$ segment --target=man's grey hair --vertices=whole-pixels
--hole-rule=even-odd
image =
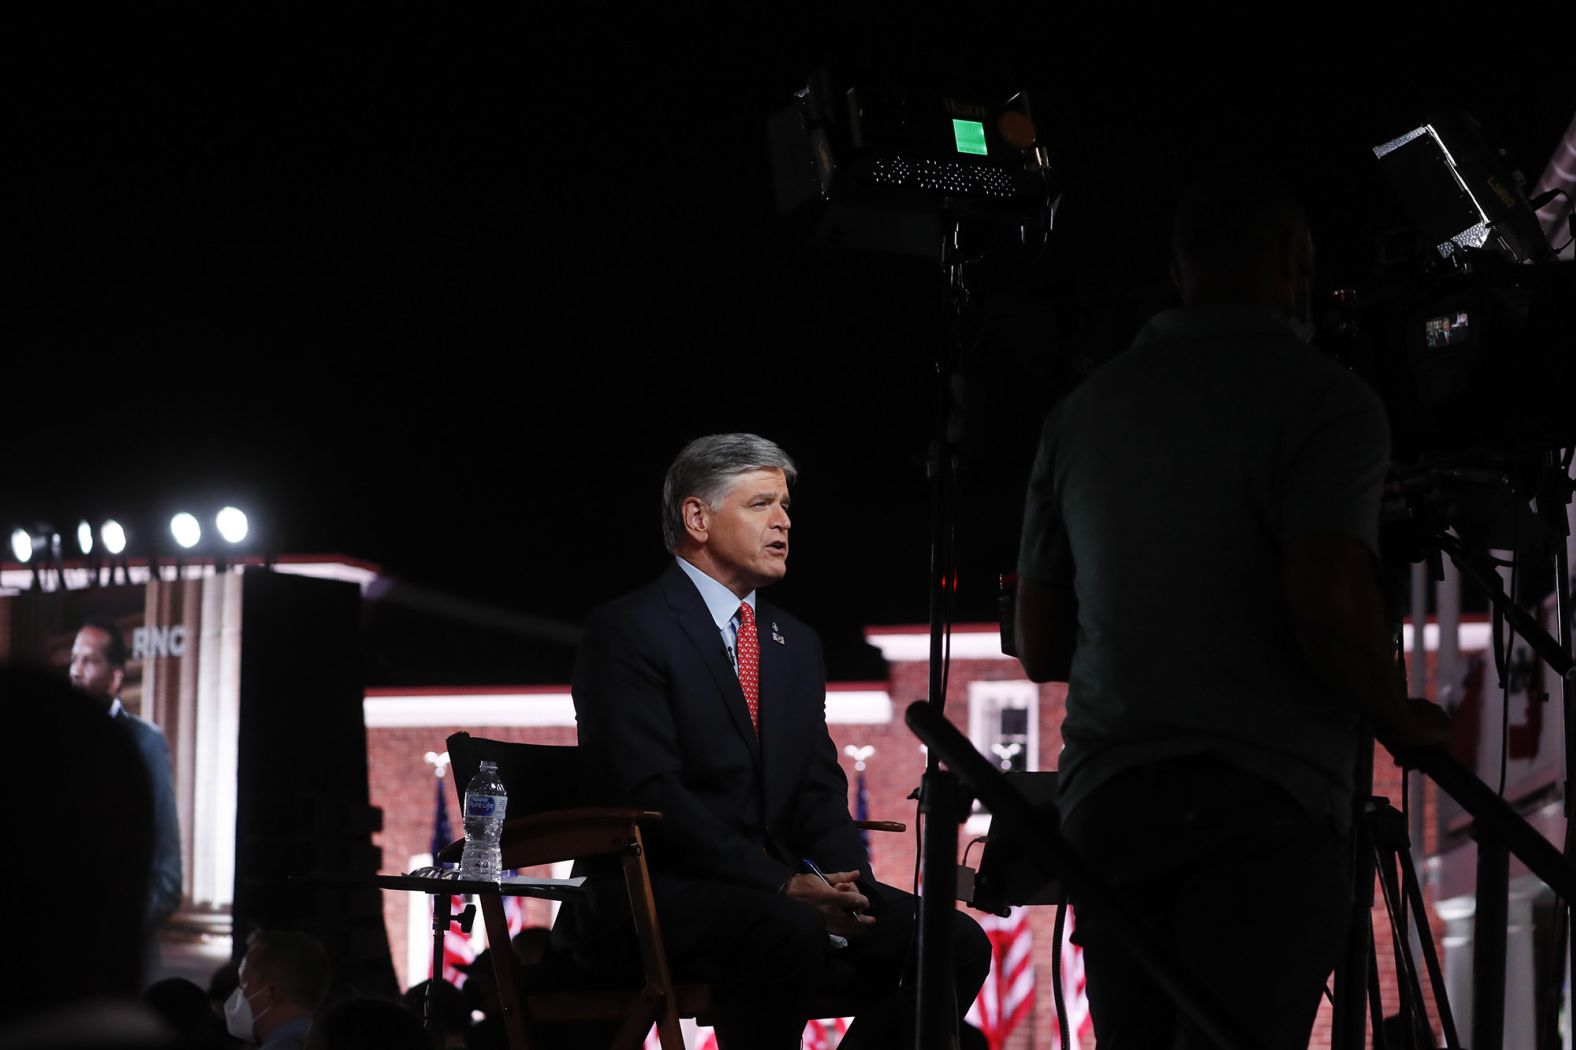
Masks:
[[[691,496],[698,498],[711,510],[717,510],[738,476],[757,470],[781,469],[791,487],[798,470],[790,457],[773,442],[748,432],[710,435],[696,439],[684,447],[668,470],[663,488],[662,523],[665,544],[670,553],[676,553],[681,540],[686,534],[682,509],[684,501]]]

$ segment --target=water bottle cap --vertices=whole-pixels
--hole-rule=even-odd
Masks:
[[[480,769],[487,770],[485,769],[497,770],[496,762],[492,760],[481,760],[480,765]]]

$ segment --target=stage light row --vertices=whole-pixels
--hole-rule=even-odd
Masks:
[[[96,542],[94,528],[85,520],[79,523],[76,533],[78,551],[84,556],[93,554],[96,545],[113,558],[125,552],[128,540],[126,529],[116,520],[108,519],[98,527]],[[37,554],[48,552],[60,556],[60,535],[48,529],[30,530],[18,528],[11,533],[11,550],[18,562],[27,563]],[[226,544],[236,547],[245,541],[249,533],[247,514],[235,507],[226,505],[213,516],[213,528]],[[182,511],[171,517],[170,535],[181,548],[190,550],[202,542],[203,528],[198,518],[190,512]]]

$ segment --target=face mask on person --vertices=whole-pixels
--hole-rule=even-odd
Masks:
[[[236,987],[225,1003],[224,1011],[227,1030],[234,1037],[251,1044],[254,1040],[255,1021],[250,1001],[245,995],[240,987]]]

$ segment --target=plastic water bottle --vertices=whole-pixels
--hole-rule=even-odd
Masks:
[[[500,779],[495,761],[483,760],[478,771],[469,783],[465,792],[464,821],[465,843],[459,869],[465,878],[497,882],[500,877],[501,862],[500,837],[507,804],[506,790]]]

